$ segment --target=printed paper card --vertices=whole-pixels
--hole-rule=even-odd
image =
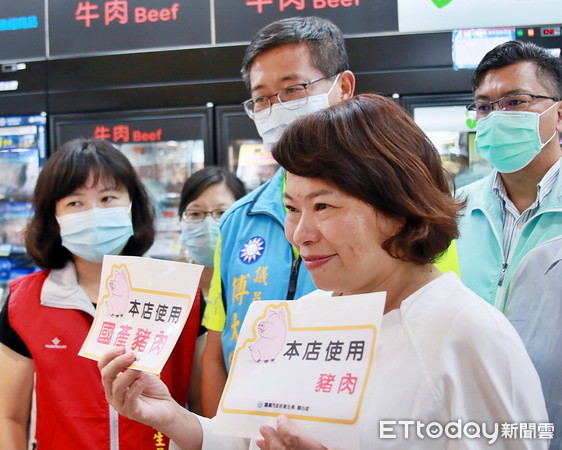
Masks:
[[[377,369],[373,365],[376,344],[384,310],[385,292],[328,298],[311,297],[296,301],[260,301],[252,303],[241,327],[229,375],[215,421],[215,432],[233,436],[260,438],[259,427],[265,424],[274,425],[278,414],[285,414],[310,436],[331,447],[359,448],[357,423],[370,376]]]
[[[180,335],[194,302],[203,266],[198,265],[143,257],[119,256],[105,255],[103,263],[99,296],[94,321],[78,355],[97,360],[113,347],[121,346],[133,351],[138,358],[130,367],[140,370],[160,373]]]

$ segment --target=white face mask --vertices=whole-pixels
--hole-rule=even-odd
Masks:
[[[257,130],[263,141],[264,147],[266,150],[270,151],[275,143],[278,141],[285,128],[297,118],[320,110],[330,106],[329,97],[339,78],[339,73],[327,93],[310,96],[306,98],[285,102],[284,105],[289,105],[290,109],[280,103],[273,104],[271,107],[271,113],[267,110],[256,113],[254,119]],[[301,105],[296,107],[300,103]]]

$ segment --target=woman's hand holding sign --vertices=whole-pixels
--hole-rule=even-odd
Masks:
[[[136,360],[133,352],[126,352],[124,348],[115,348],[103,355],[98,364],[107,401],[121,414],[139,422],[152,426],[171,438],[183,449],[200,449],[202,442],[202,429],[194,415],[174,401],[164,383],[154,374],[127,368]],[[182,436],[176,436],[175,430],[182,430]]]
[[[256,442],[257,446],[263,450],[281,450],[285,449],[298,450],[328,450],[328,447],[325,446],[306,435],[293,424],[286,415],[279,415],[277,419],[277,430],[269,426],[263,425],[260,429],[263,439]]]

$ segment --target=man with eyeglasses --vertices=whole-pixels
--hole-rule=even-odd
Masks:
[[[562,126],[561,88],[562,84],[562,60],[534,44],[511,41],[500,45],[486,54],[474,72],[472,83],[476,101],[467,108],[475,113],[477,120],[475,145],[478,153],[496,167],[491,175],[468,186],[463,192],[467,198],[467,206],[460,224],[460,239],[456,242],[462,280],[466,285],[506,314],[522,337],[540,376],[550,418],[556,424],[552,448],[560,448],[562,441],[562,356],[558,345],[562,342],[562,263],[556,267],[562,256],[562,180],[560,174],[561,151],[559,137]]]
[[[316,289],[296,250],[287,241],[284,234],[285,211],[283,206],[284,172],[280,169],[271,180],[238,201],[225,214],[221,222],[221,238],[215,256],[215,268],[203,324],[209,331],[202,359],[202,399],[204,414],[210,417],[214,416],[223,390],[239,330],[250,303],[257,300],[273,300],[298,298]],[[285,127],[298,117],[335,104],[352,96],[356,80],[349,68],[342,32],[332,22],[316,17],[295,17],[274,22],[259,31],[246,49],[241,72],[252,97],[243,104],[247,114],[255,123],[266,149],[270,149],[279,138]]]

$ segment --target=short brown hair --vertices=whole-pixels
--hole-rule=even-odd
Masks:
[[[289,126],[273,149],[273,156],[287,171],[298,176],[320,179],[369,204],[376,210],[389,217],[403,221],[404,225],[397,234],[388,238],[383,244],[383,248],[393,257],[422,264],[435,261],[458,235],[457,217],[464,206],[463,202],[453,197],[447,177],[442,167],[438,153],[430,141],[405,110],[391,100],[379,95],[363,94],[351,98],[334,106],[300,118]]]
[[[67,196],[86,183],[91,173],[96,184],[100,179],[114,181],[118,187],[126,187],[132,203],[131,211],[134,233],[121,253],[125,255],[139,256],[145,253],[153,243],[155,234],[154,213],[145,189],[128,159],[117,149],[108,142],[97,139],[80,139],[68,141],[50,156],[41,171],[33,195],[34,214],[25,231],[25,243],[27,251],[35,264],[42,268],[55,269],[64,267],[68,261],[72,260],[72,255],[62,244],[59,227],[55,215],[56,202]]]

